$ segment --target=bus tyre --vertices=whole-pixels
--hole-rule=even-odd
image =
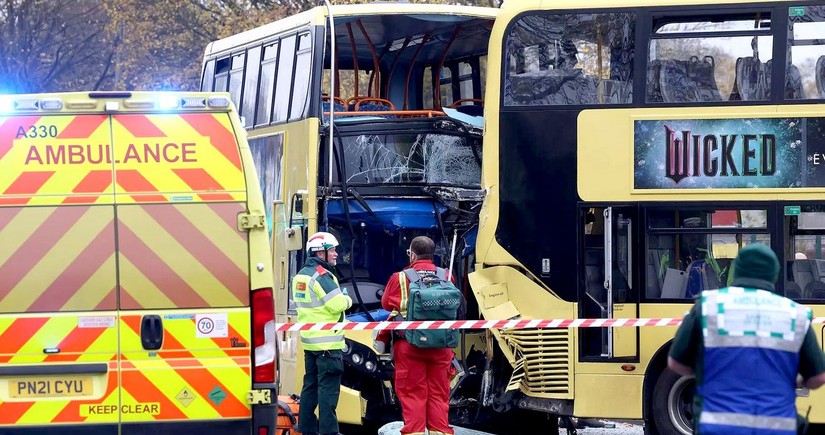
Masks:
[[[652,400],[652,409],[653,419],[659,435],[691,435],[693,431],[693,398],[695,390],[695,378],[691,376],[681,376],[666,368],[658,379],[654,388]]]

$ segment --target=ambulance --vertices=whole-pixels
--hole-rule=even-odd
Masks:
[[[174,434],[272,435],[277,415],[277,365],[271,253],[262,194],[242,125],[228,94],[196,93],[95,92],[61,94],[0,96],[0,434]]]

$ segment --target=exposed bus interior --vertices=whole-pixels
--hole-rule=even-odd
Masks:
[[[331,105],[329,94],[323,96],[323,110],[344,118],[368,116],[381,116],[387,119],[421,116],[443,116],[445,112],[473,122],[472,117],[482,117],[482,112],[487,46],[493,21],[488,18],[457,15],[384,15],[370,16],[343,16],[335,19],[335,48],[333,53],[328,40],[325,52],[324,91],[329,90],[330,74],[336,75]],[[334,71],[330,68],[333,56],[335,61]]]
[[[346,289],[355,302],[346,317],[352,321],[386,320],[390,313],[381,308],[381,297],[389,277],[410,264],[407,251],[414,236],[427,235],[436,242],[435,265],[449,269],[459,288],[464,290],[467,301],[472,299],[466,277],[474,261],[473,251],[481,202],[481,169],[484,85],[487,47],[493,22],[490,18],[456,15],[387,15],[334,17],[335,48],[327,38],[324,56],[324,73],[319,117],[323,120],[318,180],[324,180],[319,222],[340,240],[338,267],[341,286]],[[385,420],[397,416],[397,401],[389,383],[393,373],[389,355],[378,356],[364,344],[348,339],[345,354],[346,367],[342,384],[361,392],[361,397],[367,400],[366,420]],[[329,150],[330,121],[334,124],[333,149]]]
[[[380,310],[380,296],[388,277],[408,264],[406,249],[416,235],[429,235],[437,244],[436,264],[448,268],[452,258],[453,272],[461,285],[467,257],[464,253],[465,239],[472,239],[481,199],[481,139],[484,72],[488,40],[493,23],[491,19],[472,16],[431,14],[425,15],[384,14],[334,17],[335,44],[326,43],[321,104],[326,133],[331,117],[335,126],[333,153],[329,153],[327,135],[322,140],[322,159],[320,179],[326,180],[325,217],[330,230],[342,240],[340,266],[342,283],[357,291],[351,319],[373,320],[375,315],[385,318],[387,313]],[[453,239],[457,247],[452,256]],[[333,76],[332,97],[329,92]]]
[[[481,138],[454,121],[418,118],[399,123],[382,123],[378,125],[347,123],[336,127],[332,185],[325,207],[325,212],[330,230],[340,241],[338,266],[342,287],[358,290],[354,296],[351,320],[369,320],[364,310],[384,321],[388,313],[380,309],[380,295],[391,274],[400,270],[410,262],[406,252],[414,236],[427,235],[437,243],[435,264],[448,268],[452,256],[453,272],[459,278],[472,246],[480,201]],[[456,247],[454,256],[452,248],[454,238]],[[369,134],[364,133],[365,126],[371,130]]]

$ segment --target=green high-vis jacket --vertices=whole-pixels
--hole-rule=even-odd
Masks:
[[[299,323],[309,323],[322,322],[327,323],[344,321],[344,312],[353,305],[351,298],[342,292],[337,279],[331,271],[332,267],[327,263],[319,258],[313,256],[308,259],[304,266],[293,279],[292,288],[293,297],[297,310]],[[343,331],[302,331],[300,335],[303,348],[310,351],[339,350],[344,348],[344,338]]]

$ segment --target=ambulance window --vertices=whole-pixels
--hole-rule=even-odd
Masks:
[[[212,90],[213,80],[214,82],[214,78],[215,60],[209,60],[206,64],[204,70],[204,74],[202,80],[201,91],[207,92]]]
[[[241,102],[242,88],[244,69],[245,54],[241,53],[232,57],[231,65],[231,69],[229,73],[229,88],[230,98],[237,108],[241,107]]]
[[[311,75],[312,73],[311,62],[312,56],[311,35],[307,32],[299,35],[299,49],[296,55],[295,72],[293,83],[293,92],[292,103],[290,113],[290,121],[302,119],[304,116]]]
[[[240,114],[243,118],[245,127],[250,127],[254,125],[255,111],[255,107],[257,95],[257,84],[261,62],[261,47],[257,46],[249,49],[247,53],[246,73],[243,96],[243,101],[241,106],[239,106]]]
[[[227,91],[228,78],[230,67],[230,58],[226,58],[222,59],[218,59],[216,65],[215,80],[215,84],[213,90],[219,92],[223,92]]]
[[[293,77],[296,49],[296,35],[292,35],[281,39],[281,48],[278,65],[278,69],[275,93],[275,101],[272,122],[282,122],[287,121],[291,95],[291,85]]]
[[[274,89],[279,43],[274,43],[264,47],[264,59],[261,66],[260,79],[258,91],[257,110],[257,114],[255,120],[255,125],[265,125],[269,124],[272,107],[272,102],[275,89]]]

